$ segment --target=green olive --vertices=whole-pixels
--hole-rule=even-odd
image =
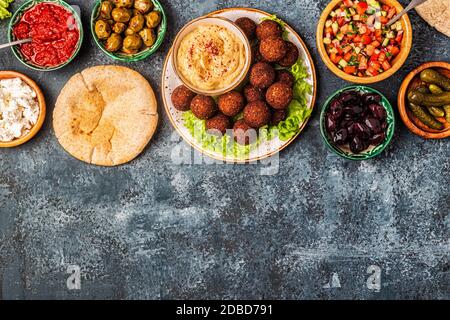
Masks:
[[[119,34],[115,33],[114,33],[107,39],[105,47],[106,49],[107,50],[111,52],[115,52],[119,50],[121,48],[122,44],[122,38]]]
[[[125,34],[126,36],[131,35],[137,33],[135,32],[131,29],[129,27],[125,30]]]
[[[103,40],[109,38],[111,33],[111,28],[109,24],[106,21],[102,20],[98,20],[95,24],[95,33],[99,39]]]
[[[101,3],[100,16],[101,18],[106,19],[111,19],[111,13],[113,9],[113,6],[111,2],[109,1],[104,1]]]
[[[114,3],[116,6],[117,7],[129,8],[132,7],[133,3],[133,0],[114,0]]]
[[[130,29],[137,33],[138,32],[143,29],[145,23],[145,19],[143,15],[142,14],[138,14],[134,16],[133,16],[130,21],[129,24],[129,29]]]
[[[117,22],[113,25],[112,29],[114,33],[120,34],[122,33],[127,29],[127,25],[125,23]]]
[[[153,10],[154,6],[153,2],[150,0],[135,0],[134,4],[134,8],[138,10],[140,12],[144,14],[152,10]]]
[[[154,31],[153,29],[145,28],[139,32],[139,34],[143,40],[145,46],[150,47],[154,44],[156,40],[156,36]]]
[[[142,47],[143,41],[142,43],[142,38],[137,34],[133,34],[126,36],[123,42],[123,50],[132,50],[130,51],[138,50]]]
[[[160,24],[161,20],[161,15],[159,11],[153,11],[146,15],[146,24],[148,28],[155,28]]]
[[[112,16],[114,20],[114,21],[123,23],[128,22],[131,18],[131,14],[128,9],[122,8],[114,8],[112,11]]]

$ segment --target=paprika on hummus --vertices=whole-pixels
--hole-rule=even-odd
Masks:
[[[224,27],[211,24],[199,25],[181,40],[177,56],[177,68],[182,77],[193,87],[203,90],[211,91],[224,89],[233,84],[241,75],[246,64],[246,52],[244,44],[233,32]]]
[[[61,65],[71,58],[76,50],[80,35],[75,19],[73,14],[60,5],[45,2],[36,5],[25,12],[20,20],[13,28],[13,32],[17,40],[32,38],[32,42],[27,43],[20,45],[20,51],[25,59],[36,65],[43,67],[53,67]]]

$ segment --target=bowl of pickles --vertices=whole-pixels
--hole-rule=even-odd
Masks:
[[[129,62],[139,61],[147,58],[155,52],[163,42],[166,33],[167,25],[166,16],[163,8],[158,0],[100,0],[94,6],[91,17],[91,30],[94,40],[101,50],[110,57],[118,61]]]
[[[444,62],[428,62],[415,69],[406,77],[401,86],[398,96],[398,105],[400,115],[407,128],[415,134],[427,139],[440,139],[450,137],[450,63]]]

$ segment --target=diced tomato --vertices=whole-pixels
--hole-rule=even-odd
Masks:
[[[375,30],[375,34],[374,32],[376,40],[380,42],[382,41],[382,30],[380,29]]]
[[[387,47],[388,51],[392,56],[396,56],[400,51],[400,50],[397,46],[393,46],[391,45]]]
[[[379,54],[378,61],[383,62],[386,60],[386,55],[384,51],[383,51]]]
[[[332,27],[328,27],[327,29],[326,27],[324,32],[327,34],[332,34],[333,32],[333,31]]]
[[[383,61],[382,66],[383,70],[385,71],[391,68],[391,67],[390,63],[386,60],[387,61]]]
[[[388,19],[391,19],[396,13],[396,9],[394,8],[390,8],[392,9],[389,9],[387,16]]]
[[[367,45],[371,43],[372,41],[371,37],[367,35],[364,35],[360,38],[362,39],[362,43],[365,45]]]
[[[372,68],[376,70],[379,70],[381,67],[380,63],[379,63],[375,61],[370,61],[369,64],[369,68]]]
[[[359,63],[358,69],[360,70],[364,70],[367,69],[367,58],[365,56],[361,55],[360,54]]]
[[[366,52],[368,56],[372,56],[374,52],[375,48],[372,45],[368,44],[365,49]]]
[[[398,31],[397,35],[395,39],[395,40],[399,45],[402,41],[403,35],[403,31]]]
[[[375,69],[372,67],[370,65],[366,72],[368,74],[372,76],[375,76],[379,74],[379,73],[378,69]]]
[[[343,53],[347,54],[349,52],[352,50],[352,46],[348,45],[346,45],[343,49]]]
[[[349,52],[345,54],[343,59],[348,62],[351,60],[352,54],[353,53]]]
[[[353,40],[354,42],[358,43],[362,41],[362,40],[361,36],[357,35],[356,34]]]
[[[370,62],[374,61],[378,61],[379,57],[379,54],[375,54],[375,52],[370,58],[369,60]]]
[[[374,41],[370,44],[375,48],[376,48],[380,46],[382,44],[378,41]]]
[[[360,2],[357,4],[356,11],[357,11],[359,15],[363,15],[366,11],[368,7],[368,4],[365,2]]]
[[[381,6],[381,10],[384,11],[388,11],[391,7],[388,5],[384,4]]]
[[[345,18],[343,17],[339,17],[337,20],[338,25],[341,27],[345,24]]]
[[[354,66],[347,66],[343,68],[344,72],[348,74],[354,74],[356,71],[356,67]]]
[[[333,53],[333,54],[330,55],[330,58],[333,63],[336,64],[342,59],[342,56],[337,55]]]
[[[350,0],[344,0],[343,3],[347,8],[348,6],[348,8],[353,6],[353,2]]]
[[[386,16],[382,16],[378,18],[381,20],[379,21],[383,24],[387,24],[385,23],[389,22],[389,20]]]
[[[358,74],[358,77],[364,77],[364,74],[362,72],[358,72],[357,76]]]

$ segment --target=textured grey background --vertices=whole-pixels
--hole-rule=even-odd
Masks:
[[[71,75],[89,66],[113,63],[93,44],[87,24],[94,0],[73,0],[81,6],[86,36],[81,53],[71,64],[60,71],[48,73],[33,72],[20,65],[8,50],[0,51],[0,69],[11,69],[23,72],[36,80],[45,92],[49,108],[47,121],[38,136],[22,147],[0,151],[0,299],[78,298],[151,299],[233,298],[324,299],[449,298],[450,172],[450,145],[448,140],[426,141],[411,134],[398,119],[397,130],[390,148],[378,158],[365,162],[350,162],[339,158],[327,150],[320,136],[318,122],[321,105],[329,94],[347,84],[330,73],[319,59],[315,46],[315,29],[318,18],[327,1],[164,1],[169,20],[169,30],[165,43],[155,55],[146,61],[128,65],[144,74],[158,92],[163,60],[176,32],[189,20],[216,9],[235,6],[255,7],[277,14],[297,30],[307,43],[315,60],[319,79],[318,102],[311,121],[299,138],[280,155],[280,172],[272,176],[260,176],[262,165],[176,165],[171,162],[171,151],[180,143],[160,104],[161,119],[159,129],[148,148],[134,161],[118,168],[100,168],[82,163],[65,153],[56,140],[51,126],[53,105],[60,90]],[[397,91],[404,76],[421,63],[434,60],[450,61],[450,40],[432,29],[413,12],[410,16],[414,30],[414,45],[406,63],[396,76],[373,87],[382,90],[395,105]],[[382,286],[380,292],[370,291],[366,285],[366,268],[373,264],[382,268]],[[69,291],[66,286],[67,268],[70,264],[80,265],[82,272],[81,291]],[[341,288],[322,288],[334,271],[339,276]],[[0,43],[6,40],[7,21],[0,23]],[[15,1],[14,8],[24,1]]]

